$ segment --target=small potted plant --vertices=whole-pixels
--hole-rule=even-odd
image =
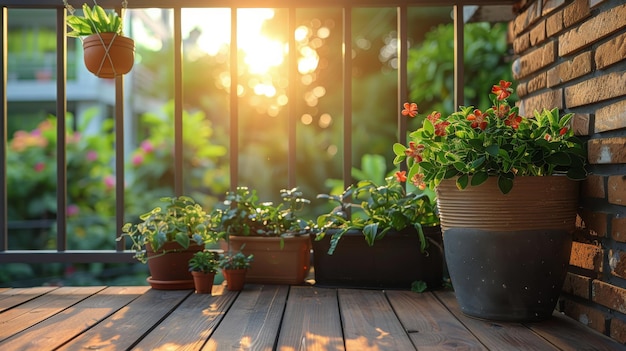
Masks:
[[[153,288],[162,289],[193,289],[193,280],[187,266],[190,259],[195,253],[204,249],[207,244],[217,243],[220,237],[218,233],[211,230],[211,216],[192,198],[185,196],[178,197],[164,197],[159,200],[164,203],[164,207],[158,206],[138,218],[142,221],[138,223],[126,223],[122,228],[123,235],[119,238],[129,238],[131,242],[130,250],[136,250],[135,258],[141,262],[148,264],[151,275],[148,279]]]
[[[441,245],[442,240],[433,192],[415,190],[407,192],[403,184],[399,181],[403,174],[399,171],[395,177],[387,177],[384,185],[380,186],[369,180],[363,180],[348,187],[339,195],[321,194],[317,197],[329,200],[337,206],[329,212],[318,216],[313,244],[315,280],[318,285],[349,286],[376,288],[416,288],[420,290],[437,288],[441,285],[443,278],[443,255]]]
[[[245,187],[239,187],[233,192],[228,192],[222,204],[218,205],[212,214],[214,229],[227,239],[228,250],[232,247],[241,247],[244,254],[253,254],[255,258],[255,265],[248,272],[247,281],[257,283],[288,284],[302,284],[310,269],[310,258],[311,242],[309,236],[312,224],[302,218],[298,214],[310,201],[304,198],[302,192],[296,188],[288,190],[284,189],[280,191],[282,203],[276,204],[269,202],[260,202],[255,190]]]
[[[222,270],[227,283],[227,289],[231,291],[241,291],[246,281],[246,276],[249,269],[254,258],[252,254],[246,256],[243,252],[239,251],[235,253],[231,252],[220,254],[218,264]]]
[[[207,250],[203,250],[195,253],[188,263],[188,267],[193,277],[196,293],[203,294],[211,294],[214,280],[218,265],[218,252]]]
[[[134,41],[130,38],[123,36],[122,25],[122,18],[114,11],[107,12],[96,3],[91,9],[86,3],[82,5],[83,16],[74,15],[74,10],[66,1],[66,7],[70,13],[66,21],[71,30],[66,36],[81,38],[83,44],[85,65],[90,72],[101,78],[111,78],[128,73],[132,68],[134,61],[134,52],[135,48]]]

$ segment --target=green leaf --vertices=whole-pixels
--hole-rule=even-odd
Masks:
[[[471,179],[471,186],[477,186],[485,182],[488,178],[489,177],[487,172],[481,171],[474,174]]]
[[[469,178],[470,177],[466,174],[462,174],[457,180],[456,182],[457,188],[461,190],[466,188],[468,184]]]
[[[498,145],[494,144],[487,146],[485,149],[486,152],[492,156],[497,157],[500,153],[500,149]]]
[[[500,190],[503,194],[507,194],[512,190],[513,184],[513,179],[510,179],[503,175],[498,176],[498,186]]]

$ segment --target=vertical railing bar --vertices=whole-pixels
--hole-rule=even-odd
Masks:
[[[2,53],[0,59],[1,80],[0,91],[2,98],[2,109],[0,112],[0,134],[2,138],[2,143],[0,146],[0,158],[3,162],[0,166],[0,221],[1,225],[0,244],[0,252],[8,250],[8,217],[7,194],[7,148],[7,122],[8,116],[7,103],[7,93],[8,67],[7,63],[8,59],[8,45],[7,41],[8,37],[7,33],[8,29],[8,10],[6,6],[2,6],[0,16],[0,42]]]
[[[120,231],[125,221],[125,199],[124,194],[125,174],[124,170],[125,160],[124,135],[125,137],[124,122],[124,81],[123,74],[115,77],[115,164],[116,184],[115,188],[116,196],[116,229],[116,240],[122,236]],[[122,251],[125,249],[125,242],[123,236],[122,239],[116,242],[116,251]],[[120,14],[124,10],[120,7],[116,7],[115,11]]]
[[[65,251],[67,248],[67,218],[66,214],[67,204],[67,179],[66,156],[66,88],[66,62],[67,58],[66,47],[66,10],[63,6],[56,9],[57,43],[57,59],[56,100],[57,130],[57,235],[57,251]]]
[[[344,140],[343,165],[343,172],[344,188],[347,188],[352,182],[352,177],[351,173],[352,165],[352,38],[352,16],[352,7],[343,7],[344,21],[343,45],[344,49],[343,64],[344,114],[344,125],[343,136]]]
[[[234,191],[238,184],[238,178],[239,144],[238,101],[237,89],[238,81],[238,69],[237,48],[238,44],[237,37],[237,7],[231,7],[231,29],[230,52],[230,134],[230,156],[230,188]]]
[[[408,56],[408,7],[404,5],[397,8],[398,17],[397,20],[398,29],[397,27],[399,44],[398,47],[398,92],[397,114],[398,118],[397,124],[398,126],[398,142],[406,146],[407,136],[407,121],[406,117],[401,115],[400,108],[404,102],[408,101],[408,74],[407,70]],[[400,165],[400,171],[407,171],[408,167],[404,161]]]
[[[177,196],[183,195],[183,127],[183,97],[182,74],[183,70],[182,63],[182,20],[181,16],[182,9],[176,6],[174,9],[174,87],[174,171],[174,189]]]
[[[289,79],[288,99],[289,103],[288,112],[288,184],[289,189],[296,187],[296,175],[297,165],[296,152],[297,116],[296,91],[297,87],[296,83],[298,75],[297,66],[296,44],[295,40],[296,20],[296,7],[289,7],[288,39],[289,55],[288,59],[289,61],[288,75]]]
[[[454,34],[454,107],[455,109],[464,104],[464,36],[463,5],[455,5],[453,8]]]

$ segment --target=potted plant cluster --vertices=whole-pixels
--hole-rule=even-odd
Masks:
[[[284,189],[280,191],[281,202],[277,204],[270,202],[260,202],[256,190],[245,187],[239,187],[233,192],[227,192],[225,199],[212,213],[213,228],[226,238],[229,252],[234,247],[241,247],[244,254],[248,255],[252,254],[255,258],[255,264],[248,270],[247,281],[256,283],[299,284],[303,283],[310,268],[310,256],[311,244],[309,236],[310,224],[297,214],[311,201],[302,197],[302,192],[296,188],[288,190]]]
[[[220,254],[218,264],[222,271],[227,283],[227,289],[231,291],[239,291],[243,289],[246,281],[246,276],[249,269],[254,258],[252,254],[247,256],[240,251],[234,252],[230,251],[227,253]]]
[[[66,8],[71,12],[66,21],[71,30],[66,36],[81,38],[83,44],[85,65],[90,72],[101,78],[111,78],[128,73],[134,64],[134,54],[135,46],[133,40],[123,35],[122,18],[114,11],[107,12],[97,4],[90,8],[85,2],[82,7],[83,16],[74,15],[74,9],[65,1]]]
[[[435,111],[425,118],[422,126],[411,133],[408,146],[396,143],[393,148],[396,155],[395,163],[408,162],[408,179],[418,187],[432,186],[436,190],[448,271],[461,309],[467,315],[494,320],[533,321],[550,317],[559,296],[568,265],[578,204],[578,181],[586,177],[586,150],[584,142],[575,136],[570,124],[572,114],[560,115],[558,109],[536,111],[532,117],[520,117],[518,108],[510,106],[507,100],[513,91],[510,82],[502,81],[491,89],[492,106],[482,110],[472,106],[464,107],[446,117]],[[410,117],[418,115],[418,105],[406,103],[402,113]]]
[[[139,223],[126,223],[122,229],[123,235],[119,238],[129,238],[131,242],[130,249],[136,252],[135,256],[140,262],[147,263],[151,274],[148,280],[152,287],[158,289],[194,289],[193,279],[188,269],[188,262],[196,252],[204,250],[207,244],[216,243],[221,239],[219,234],[211,229],[211,216],[192,198],[185,196],[178,197],[164,197],[159,200],[166,205],[156,207],[149,212],[141,215]]]
[[[407,192],[402,180],[402,173],[398,172],[395,177],[387,177],[384,185],[377,185],[369,180],[363,180],[349,187],[340,195],[319,194],[317,198],[325,198],[338,205],[331,212],[318,216],[313,244],[315,280],[318,285],[345,286],[379,288],[411,288],[419,290],[438,288],[443,281],[443,265],[442,238],[434,199],[427,192],[416,190]]]
[[[214,251],[206,250],[196,252],[188,262],[188,268],[192,275],[196,293],[203,294],[210,294],[212,291],[214,281],[217,271],[219,263],[218,258],[218,253]]]

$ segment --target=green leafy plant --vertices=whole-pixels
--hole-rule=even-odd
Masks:
[[[141,262],[147,262],[146,245],[150,245],[155,251],[160,251],[165,243],[175,241],[183,248],[187,248],[193,243],[200,245],[204,245],[217,242],[220,238],[219,234],[211,230],[211,216],[192,198],[185,196],[177,197],[164,197],[159,200],[166,203],[165,207],[158,206],[149,212],[140,216],[141,223],[126,223],[122,228],[123,235],[119,238],[127,237],[131,239],[132,243],[131,249],[136,251],[135,257]]]
[[[403,184],[393,177],[387,177],[385,185],[379,186],[369,180],[363,180],[346,188],[341,195],[318,194],[318,198],[323,198],[339,205],[328,213],[318,216],[316,223],[316,240],[321,240],[329,230],[334,229],[328,254],[332,254],[342,236],[349,230],[361,230],[368,245],[373,246],[376,240],[380,240],[392,229],[398,231],[411,227],[416,229],[420,238],[422,252],[427,247],[427,241],[423,232],[422,226],[434,226],[439,224],[434,198],[430,197],[428,193],[420,191],[407,192]]]
[[[290,189],[284,189],[280,190],[281,203],[277,204],[270,202],[260,202],[256,190],[238,186],[234,192],[227,192],[225,198],[221,206],[216,207],[212,214],[214,228],[223,235],[246,235],[280,237],[287,235],[295,235],[308,233],[310,229],[310,223],[296,214],[311,202],[303,197],[303,193],[296,188]]]
[[[122,34],[122,20],[115,11],[106,12],[103,8],[96,4],[91,9],[85,2],[82,7],[83,12],[83,16],[78,16],[73,14],[67,17],[66,23],[72,30],[66,34],[68,37],[75,37],[86,36],[99,33],[116,33],[120,35]],[[70,14],[74,10],[70,8]]]
[[[220,254],[218,264],[220,268],[228,270],[233,269],[246,269],[250,267],[252,262],[255,256],[251,255],[246,256],[240,251],[234,253],[226,253]]]
[[[454,178],[459,189],[482,184],[491,176],[497,176],[500,191],[505,194],[511,191],[516,176],[545,176],[563,174],[576,181],[586,178],[586,145],[575,135],[569,124],[573,114],[569,113],[560,118],[558,109],[535,111],[534,117],[523,117],[518,114],[518,107],[511,107],[507,101],[512,92],[511,83],[501,80],[499,84],[492,87],[491,94],[492,106],[483,111],[472,106],[463,107],[445,118],[437,111],[432,112],[423,122],[423,126],[411,133],[408,146],[398,143],[394,144],[395,165],[406,161],[410,169],[406,178],[419,188],[435,187],[444,179]],[[413,118],[417,115],[418,107],[415,103],[405,103],[402,114]]]
[[[217,269],[219,265],[218,253],[213,251],[208,250],[204,250],[195,253],[193,257],[188,261],[189,271],[193,271],[205,273],[217,273]]]

